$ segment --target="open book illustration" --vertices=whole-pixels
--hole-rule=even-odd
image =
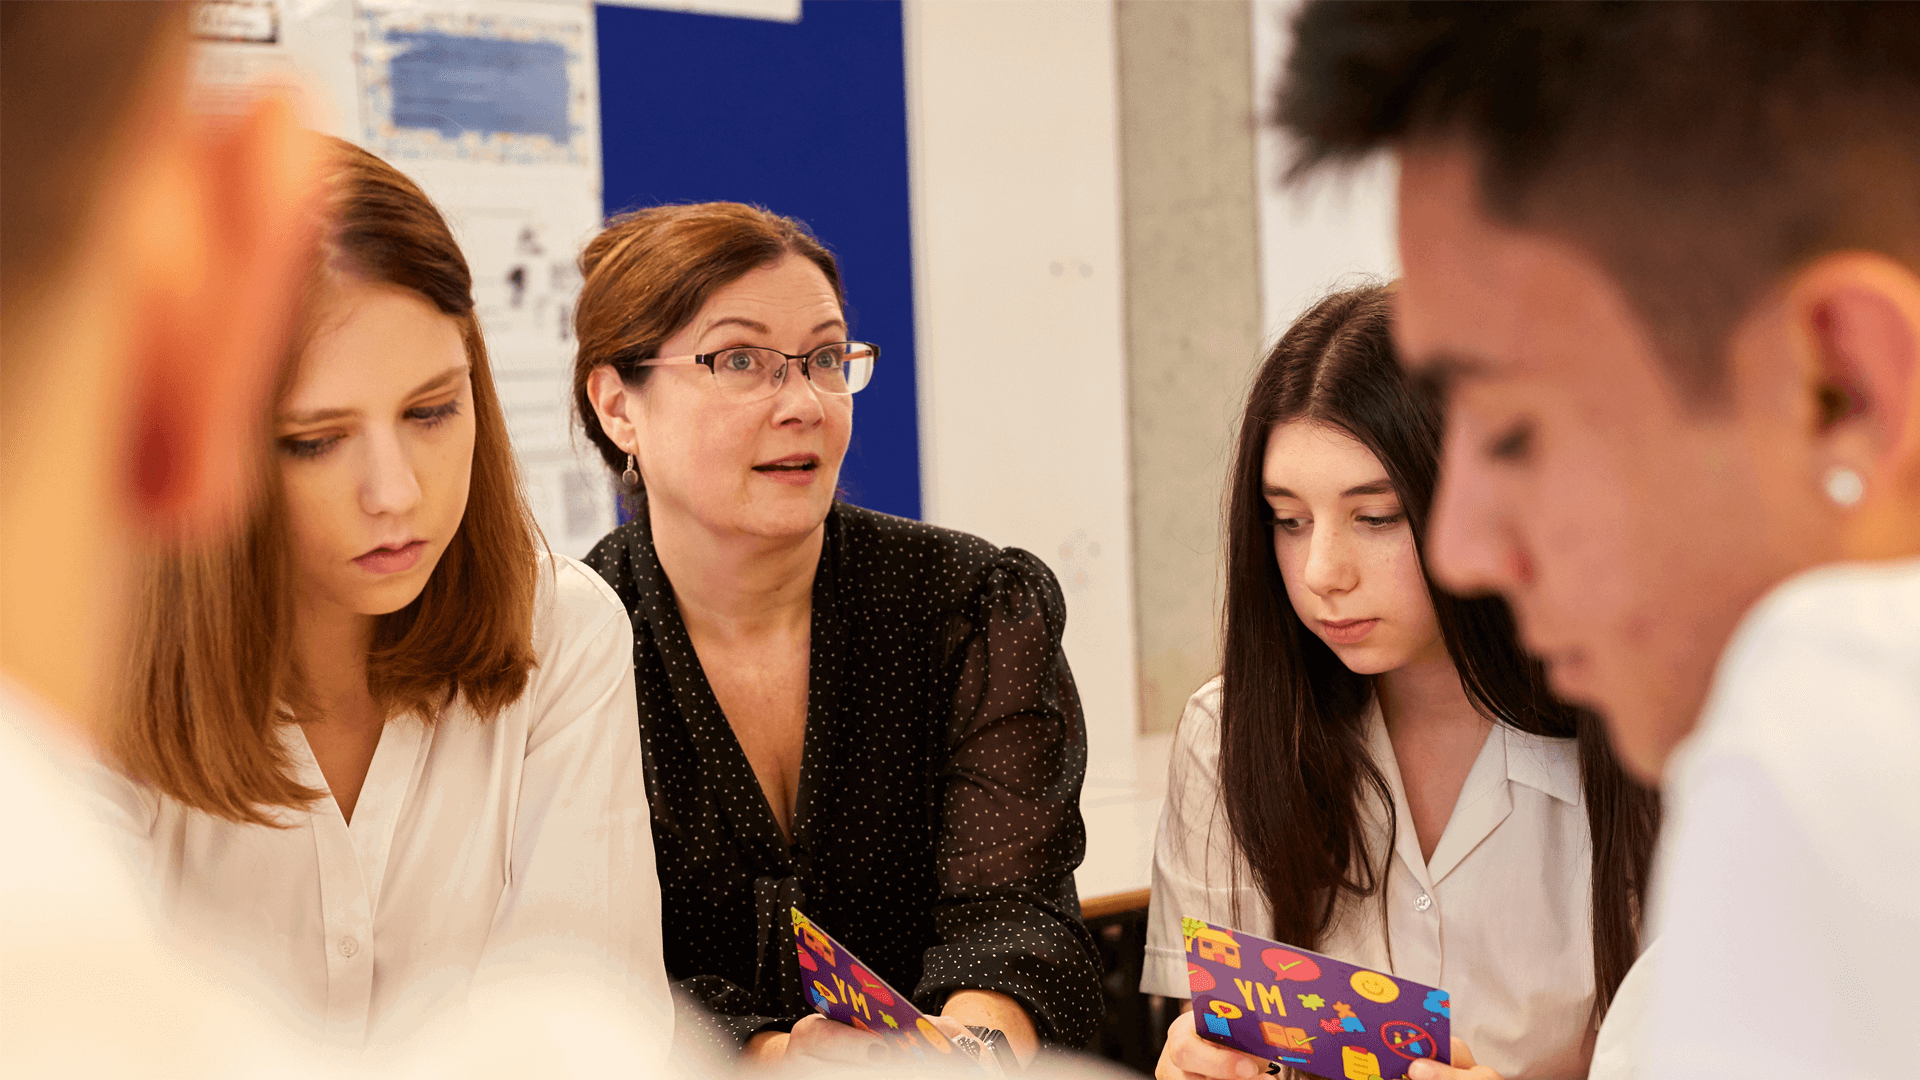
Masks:
[[[1450,999],[1445,991],[1186,916],[1182,925],[1196,1030],[1204,1038],[1273,1062],[1270,1072],[1285,1066],[1331,1080],[1400,1080],[1411,1062],[1424,1057],[1451,1064]]]
[[[790,907],[805,997],[816,1011],[840,1023],[881,1036],[916,1060],[938,1060],[961,1057],[961,1051],[906,998],[863,965],[851,952],[813,924],[799,909]]]

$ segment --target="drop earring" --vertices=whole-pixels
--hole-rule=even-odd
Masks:
[[[640,482],[640,476],[637,471],[635,456],[630,453],[627,457],[627,467],[621,475],[622,482],[630,489],[636,489]]]
[[[1859,472],[1846,466],[1833,466],[1823,476],[1823,488],[1828,498],[1837,506],[1847,508],[1854,506],[1864,497],[1865,483]]]

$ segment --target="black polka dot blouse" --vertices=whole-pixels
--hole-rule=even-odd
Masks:
[[[1024,1005],[1044,1039],[1077,1047],[1091,1035],[1102,1009],[1098,955],[1079,914],[1073,874],[1084,854],[1085,830],[1078,807],[1087,754],[1081,705],[1061,644],[1066,604],[1052,572],[1035,556],[960,533],[836,502],[830,514],[812,595],[809,704],[790,848],[707,682],[654,551],[646,511],[602,540],[586,560],[613,586],[633,617],[638,703],[662,901],[665,961],[688,1033],[737,1047],[760,1030],[785,1030],[806,1014],[787,908],[796,905],[929,1013],[959,988],[1003,991]]]

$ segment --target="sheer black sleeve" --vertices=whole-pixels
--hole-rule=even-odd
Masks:
[[[1003,991],[1024,1005],[1044,1039],[1077,1047],[1090,1037],[1102,1011],[1096,946],[1081,919],[1072,875],[1085,853],[1085,831],[1078,804],[1086,765],[1086,736],[1080,702],[1061,644],[1065,621],[1065,600],[1050,570],[1029,553],[1009,548],[944,633],[941,648],[954,687],[936,868],[940,891],[933,913],[939,943],[925,953],[924,974],[914,997],[939,1004],[955,989]]]

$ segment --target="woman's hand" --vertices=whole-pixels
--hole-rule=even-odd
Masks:
[[[765,1031],[750,1038],[741,1056],[754,1065],[773,1066],[787,1060],[807,1060],[845,1065],[885,1065],[893,1052],[883,1039],[816,1014],[801,1019],[789,1033]],[[1023,1065],[1030,1063],[1038,1048],[1037,1031],[1024,1009],[1011,996],[991,991],[961,990],[951,995],[941,1016],[927,1018],[950,1039],[968,1035],[967,1025],[990,1027],[1002,1031],[1012,1052]]]
[[[1033,1021],[1017,1000],[1004,993],[982,990],[958,990],[951,994],[942,1010],[941,1018],[957,1021],[961,1026],[982,1026],[1002,1031],[1008,1048],[1023,1066],[1030,1064],[1038,1049],[1038,1035]]]
[[[1207,1041],[1196,1033],[1192,1012],[1187,1011],[1173,1021],[1155,1073],[1156,1080],[1208,1080],[1213,1077],[1225,1080],[1247,1080],[1269,1072],[1270,1062]]]
[[[1407,1071],[1408,1080],[1501,1080],[1498,1074],[1489,1067],[1477,1065],[1469,1046],[1457,1036],[1451,1039],[1451,1067],[1429,1059],[1422,1059],[1412,1062]]]
[[[891,1050],[880,1037],[834,1021],[825,1016],[815,1014],[803,1018],[794,1025],[790,1033],[762,1032],[750,1038],[743,1053],[744,1058],[755,1065],[773,1066],[785,1061],[824,1062],[843,1065],[875,1065],[884,1063],[890,1056]]]

